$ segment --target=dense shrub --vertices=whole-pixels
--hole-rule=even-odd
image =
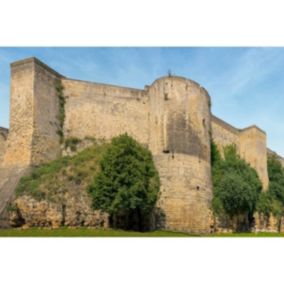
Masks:
[[[284,207],[284,171],[282,166],[280,162],[275,155],[269,155],[268,158],[268,162],[267,166],[268,166],[269,186],[269,190],[274,197],[281,202]]]
[[[268,216],[272,213],[274,216],[279,217],[282,215],[282,205],[280,201],[276,199],[274,195],[270,193],[272,192],[270,191],[266,191],[268,192],[261,192],[261,193],[258,200],[256,208],[258,212]]]
[[[100,164],[101,170],[95,178],[90,190],[93,197],[93,205],[95,209],[101,209],[109,213],[114,219],[118,216],[123,216],[127,228],[133,228],[135,222],[134,219],[138,220],[138,229],[143,230],[143,221],[152,210],[157,200],[159,188],[159,179],[157,169],[156,171],[150,151],[143,147],[128,135],[125,134],[113,139],[103,155]]]
[[[99,161],[102,154],[107,146],[106,144],[98,145],[96,144],[71,157],[61,157],[51,162],[33,168],[30,174],[22,178],[17,186],[16,193],[17,196],[28,195],[38,200],[45,200],[57,202],[61,197],[63,195],[71,189],[75,187],[78,191],[83,190],[87,190],[92,183],[94,177],[99,169]]]
[[[274,155],[269,155],[268,158],[267,164],[269,180],[269,191],[261,193],[260,197],[257,204],[257,211],[264,214],[268,216],[272,214],[277,217],[281,217],[283,215],[284,207],[284,170],[278,158]]]
[[[257,175],[256,171],[252,168],[242,159],[238,156],[235,145],[230,145],[224,148],[224,158],[222,159],[214,142],[212,142],[212,164],[213,186],[213,190],[214,194],[212,203],[213,209],[216,214],[226,214],[232,217],[242,214],[251,216],[255,209],[258,198],[261,191],[261,183]]]

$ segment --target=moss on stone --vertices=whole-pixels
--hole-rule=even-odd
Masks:
[[[62,157],[49,163],[36,167],[32,171],[30,175],[22,178],[17,186],[16,193],[17,196],[28,195],[38,200],[47,200],[55,202],[58,202],[66,192],[74,188],[79,191],[88,188],[99,169],[99,165],[98,162],[102,154],[104,149],[107,145],[106,144],[100,145],[94,145],[84,150],[72,157]]]
[[[59,112],[57,118],[59,122],[57,133],[59,135],[60,139],[60,143],[63,143],[64,139],[64,132],[63,130],[65,118],[65,107],[66,99],[63,93],[64,89],[64,88],[60,80],[59,79],[56,83],[55,88],[56,88],[56,92],[59,102]]]

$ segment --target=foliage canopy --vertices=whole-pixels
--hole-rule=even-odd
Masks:
[[[261,191],[261,183],[255,170],[248,165],[244,160],[240,158],[234,145],[230,145],[224,148],[224,156],[223,160],[214,142],[212,142],[211,152],[212,158],[212,164],[213,186],[214,194],[212,203],[214,212],[218,214],[225,214],[232,216],[242,214],[251,214],[254,212],[259,195]]]
[[[268,158],[267,164],[269,180],[269,188],[268,192],[261,193],[257,206],[257,211],[264,214],[268,216],[271,212],[275,216],[279,217],[283,215],[284,199],[284,170],[280,162],[277,157],[278,156],[273,155],[269,155]]]
[[[139,221],[152,210],[158,198],[159,186],[159,177],[154,165],[151,152],[142,146],[127,134],[123,134],[113,139],[100,160],[100,166],[101,170],[95,178],[90,190],[93,197],[93,207],[107,212],[112,216],[123,214],[127,216],[134,214],[138,215]]]

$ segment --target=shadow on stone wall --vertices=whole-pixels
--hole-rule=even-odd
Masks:
[[[198,134],[191,125],[190,121],[186,120],[186,113],[174,113],[168,120],[167,128],[167,132],[168,150],[173,153],[185,154],[198,157],[198,158],[206,160],[207,158],[207,151],[204,146]]]
[[[121,212],[112,216],[110,216],[109,223],[111,228],[118,229],[143,232],[152,231],[156,229],[155,220],[155,209],[154,209],[146,213],[143,213],[138,210],[134,210],[129,212]]]
[[[234,232],[239,232],[237,233],[244,232],[250,232],[254,230],[255,225],[255,221],[253,217],[248,214],[239,214],[239,215],[232,217],[227,215],[219,216],[214,216],[214,232],[216,233],[221,232],[219,233]]]
[[[152,225],[155,229],[162,230],[166,228],[166,215],[163,209],[161,208],[155,208],[154,213],[154,217]]]

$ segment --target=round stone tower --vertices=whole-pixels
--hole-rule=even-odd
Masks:
[[[193,81],[180,77],[170,76],[158,79],[148,88],[150,103],[150,128],[149,147],[153,154],[156,165],[160,175],[161,183],[161,194],[157,205],[158,219],[158,227],[170,230],[178,230],[182,231],[206,233],[210,231],[210,207],[212,195],[210,155],[210,98],[206,90]]]

